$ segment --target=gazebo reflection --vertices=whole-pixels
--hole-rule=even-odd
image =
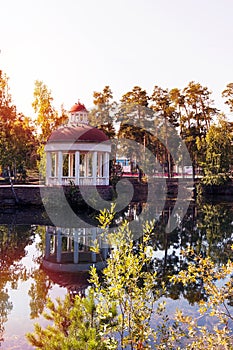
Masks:
[[[103,269],[106,264],[106,260],[108,256],[109,248],[103,237],[101,228],[95,227],[69,228],[47,226],[46,228],[45,253],[42,263],[42,267],[46,272],[52,281],[61,286],[67,288],[72,295],[79,293],[83,294],[88,285],[89,271],[91,266],[95,266],[97,270]],[[98,242],[99,249],[98,253],[92,251],[91,248],[95,242]]]

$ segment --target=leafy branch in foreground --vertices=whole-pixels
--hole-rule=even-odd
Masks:
[[[91,281],[95,287],[97,303],[97,308],[100,315],[104,314],[105,311],[113,301],[117,306],[118,313],[116,319],[116,323],[112,329],[113,332],[118,335],[120,348],[123,349],[128,346],[132,349],[143,348],[150,348],[145,346],[151,337],[154,337],[153,332],[150,326],[150,322],[154,309],[154,301],[160,296],[159,292],[153,292],[156,281],[156,274],[150,270],[149,265],[151,258],[151,254],[146,244],[148,237],[147,233],[142,237],[141,242],[135,245],[132,239],[132,234],[128,227],[128,223],[124,222],[117,231],[108,236],[110,243],[114,248],[111,253],[107,266],[103,271],[102,282],[101,282],[94,267],[91,271]]]
[[[177,310],[176,317],[177,322],[184,325],[188,342],[186,349],[191,349],[196,350],[204,348],[208,350],[221,349],[233,349],[232,333],[233,315],[230,309],[233,293],[232,277],[229,276],[233,271],[233,262],[229,261],[224,265],[217,268],[210,257],[203,257],[195,254],[191,248],[182,253],[192,259],[188,266],[187,270],[182,271],[176,276],[174,276],[170,279],[175,283],[182,283],[183,285],[187,285],[197,281],[201,281],[205,292],[205,300],[201,300],[199,303],[199,316],[195,320],[190,316],[184,316],[180,310]],[[205,317],[205,316],[214,318],[212,320],[211,327],[201,326],[197,323],[199,319]]]
[[[217,269],[211,259],[198,256],[189,248],[185,253],[189,260],[187,269],[176,276],[171,277],[172,283],[192,284],[200,279],[205,290],[205,300],[199,303],[199,310],[200,318],[204,315],[213,316],[214,322],[210,328],[199,326],[198,320],[177,310],[173,320],[166,315],[164,302],[158,303],[165,290],[164,284],[160,288],[156,273],[151,269],[153,256],[153,249],[150,245],[150,237],[154,227],[154,223],[145,223],[142,236],[139,241],[134,242],[127,222],[123,222],[114,232],[107,231],[115,214],[113,209],[101,211],[99,220],[111,247],[111,254],[107,261],[107,265],[99,276],[94,266],[90,272],[90,281],[93,285],[88,289],[85,297],[75,296],[74,300],[67,296],[64,301],[58,299],[56,304],[50,300],[47,306],[49,311],[45,316],[50,323],[44,330],[36,324],[34,333],[27,335],[28,341],[38,349],[53,350],[79,350],[132,349],[154,349],[161,350],[190,349],[194,350],[203,349],[211,350],[216,349],[233,349],[230,323],[233,319],[228,303],[233,294],[232,280],[228,277],[233,270],[233,263],[229,262]]]
[[[35,334],[31,333],[27,334],[27,338],[30,343],[38,349],[51,350],[62,350],[75,349],[79,350],[92,349],[98,350],[115,349],[114,342],[111,345],[111,339],[102,337],[102,331],[104,320],[104,316],[102,319],[98,317],[96,310],[96,304],[93,291],[89,291],[88,297],[83,298],[77,294],[73,301],[68,294],[67,294],[64,300],[58,299],[56,304],[50,300],[48,300],[47,306],[49,313],[44,313],[44,317],[53,324],[48,326],[43,330],[39,324],[35,324]],[[108,310],[111,311],[112,317],[110,316],[108,320],[111,324],[111,318],[114,318],[115,310]]]

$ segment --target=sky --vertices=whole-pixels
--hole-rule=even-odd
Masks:
[[[93,106],[93,91],[103,91],[104,86],[109,85],[117,102],[125,94],[137,85],[146,90],[150,96],[155,85],[170,89],[176,87],[182,89],[191,81],[198,82],[211,90],[216,107],[225,112],[229,118],[233,118],[220,95],[228,83],[233,82],[233,0],[227,0],[69,0],[0,0],[0,68],[8,75],[11,95],[18,111],[28,116],[33,116],[32,104],[35,79],[43,81],[51,91],[57,110],[63,103],[66,110],[79,100],[89,108]]]

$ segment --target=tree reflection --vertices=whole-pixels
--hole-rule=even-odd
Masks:
[[[216,203],[200,202],[196,204],[192,202],[184,218],[171,233],[167,233],[166,229],[173,207],[169,205],[162,211],[158,221],[156,222],[155,229],[150,242],[154,249],[154,253],[155,257],[153,261],[153,267],[156,272],[159,279],[166,283],[167,291],[167,296],[173,299],[178,299],[181,295],[189,301],[189,303],[193,304],[201,299],[205,299],[205,293],[202,281],[200,280],[188,286],[175,285],[170,282],[170,276],[176,275],[182,270],[187,268],[189,260],[181,254],[181,250],[185,250],[188,247],[192,247],[196,253],[211,257],[217,265],[221,265],[227,262],[227,260],[233,258],[231,247],[233,241],[232,228],[233,218],[233,211],[232,206],[221,203]]]
[[[32,283],[29,291],[28,294],[31,298],[30,303],[30,310],[31,308],[30,317],[33,319],[39,317],[39,316],[43,311],[47,301],[47,297],[49,289],[50,289],[52,284],[48,276],[43,270],[39,269],[38,269],[33,272],[31,277],[33,277],[34,282]]]
[[[202,244],[202,252],[211,257],[216,264],[220,265],[224,263],[225,264],[229,258],[233,258],[232,250],[230,248],[232,244],[233,220],[233,211],[232,206],[215,203],[205,203],[200,206],[200,214],[198,220],[197,226],[203,237]]]
[[[27,245],[32,243],[32,239],[31,226],[0,226],[0,272],[1,270],[0,279],[0,341],[3,341],[4,325],[7,322],[8,316],[13,307],[12,303],[9,300],[9,296],[7,286],[8,284],[11,289],[17,289],[18,284],[19,280],[26,281],[28,276],[26,269],[20,260],[25,256],[25,248]]]
[[[7,317],[9,313],[13,308],[13,304],[9,300],[8,290],[6,289],[0,291],[0,342],[4,340],[3,338],[4,330],[4,323],[8,322],[7,321]]]
[[[47,274],[40,268],[42,261],[45,249],[45,242],[46,226],[39,226],[36,228],[36,232],[39,237],[39,240],[36,244],[37,254],[35,258],[33,259],[37,267],[31,272],[31,277],[33,281],[28,292],[30,299],[30,318],[33,319],[39,317],[42,313],[46,304],[48,292],[52,288],[52,283],[49,278]]]

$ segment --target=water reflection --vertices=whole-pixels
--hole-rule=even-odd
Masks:
[[[32,325],[44,310],[47,297],[63,296],[67,293],[83,293],[88,285],[88,270],[90,265],[95,264],[101,269],[109,251],[97,228],[67,228],[48,226],[35,225],[32,221],[31,225],[6,225],[0,226],[0,264],[1,268],[0,281],[0,338],[4,337],[3,348],[8,348],[14,345],[11,335],[13,325],[18,348],[30,349],[29,345],[25,346],[24,333],[32,330]],[[233,206],[228,203],[192,203],[191,204],[184,218],[181,223],[182,212],[177,214],[177,227],[172,233],[167,233],[166,227],[169,223],[169,218],[173,208],[172,203],[168,203],[163,210],[159,210],[154,213],[156,220],[154,232],[151,237],[151,244],[154,249],[154,258],[151,267],[156,270],[161,281],[166,281],[167,287],[167,297],[176,300],[186,299],[192,306],[197,301],[206,296],[201,280],[188,287],[173,285],[169,282],[169,276],[176,274],[182,269],[187,267],[188,261],[180,254],[181,250],[189,246],[193,247],[196,252],[211,257],[218,266],[233,258],[230,247],[233,243]],[[146,210],[146,205],[142,203],[132,203],[125,212],[117,217],[118,223],[125,218],[136,221],[140,221],[140,214],[142,210]],[[99,239],[100,255],[93,253],[90,249],[91,241]],[[20,316],[17,326],[15,326],[15,313],[20,304],[22,299],[24,303],[19,312]],[[21,311],[28,308],[28,313]]]
[[[66,287],[69,293],[73,295],[79,293],[84,294],[87,287],[89,285],[88,280],[90,267],[95,266],[97,270],[101,270],[105,266],[105,262],[107,258],[109,249],[103,236],[102,230],[97,227],[67,228],[47,226],[46,228],[45,245],[45,253],[42,262],[42,267],[50,277],[51,280],[61,286]],[[97,244],[99,248],[99,252],[95,252],[90,249],[95,244]]]
[[[162,281],[166,281],[167,289],[167,296],[173,299],[185,298],[192,305],[196,302],[205,298],[205,290],[204,292],[202,281],[200,280],[186,287],[179,285],[174,285],[169,282],[169,277],[178,274],[181,270],[186,269],[189,261],[181,254],[181,250],[185,250],[188,247],[192,247],[196,253],[211,257],[217,266],[227,263],[228,259],[233,259],[231,247],[233,240],[233,209],[232,205],[224,204],[200,203],[197,205],[191,204],[183,220],[172,233],[166,233],[165,228],[169,219],[171,207],[166,208],[162,214],[156,225],[155,232],[151,238],[151,243],[154,247],[155,255],[153,262],[153,267],[157,272]]]
[[[12,290],[16,290],[18,287],[18,283],[20,280],[25,281],[27,278],[27,272],[25,267],[20,260],[25,256],[25,247],[30,244],[31,244],[32,240],[31,241],[32,230],[31,226],[0,226],[0,269],[1,273],[0,278],[0,338],[2,341],[4,332],[4,325],[8,319],[8,315],[13,308],[13,305],[10,299],[8,292],[8,285]]]
[[[101,256],[105,261],[108,249],[101,236],[102,232],[98,227],[84,228],[72,228],[52,227],[50,226],[46,228],[46,233],[45,256],[43,261],[43,265],[45,268],[59,271],[74,272],[86,270],[88,271],[91,265],[94,263],[102,262]],[[99,254],[90,250],[96,240],[100,249],[100,254]]]

